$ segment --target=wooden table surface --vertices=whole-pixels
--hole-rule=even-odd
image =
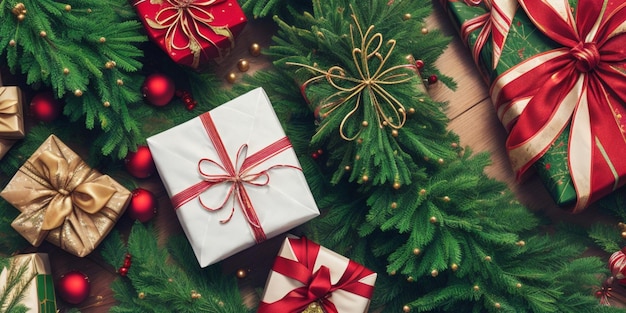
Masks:
[[[565,221],[582,225],[588,225],[595,221],[604,220],[608,223],[618,223],[595,211],[589,210],[577,215],[571,215],[556,206],[539,180],[536,176],[523,183],[516,182],[504,150],[505,132],[497,118],[487,92],[488,88],[479,75],[471,59],[469,51],[461,42],[442,8],[436,2],[433,15],[427,22],[427,27],[431,29],[438,28],[453,37],[453,41],[437,63],[438,68],[446,75],[454,78],[459,86],[454,92],[440,83],[429,87],[429,93],[435,100],[449,102],[447,113],[451,121],[450,128],[460,136],[460,145],[471,147],[474,152],[487,151],[491,153],[493,164],[486,169],[489,175],[508,184],[520,201],[532,211],[546,215],[556,222]],[[82,312],[89,313],[107,312],[109,307],[115,303],[109,285],[113,279],[118,278],[114,268],[107,265],[96,253],[81,259],[74,257],[55,247],[45,244],[39,250],[50,254],[55,280],[62,274],[72,269],[80,270],[90,277],[92,289],[90,297],[78,307]],[[225,275],[235,275],[236,270],[242,268],[250,269],[249,275],[240,281],[242,295],[250,304],[258,300],[254,288],[264,287],[266,277],[281,240],[277,238],[225,260],[222,264]],[[251,65],[250,73],[268,65],[267,59],[262,56],[253,58],[249,56],[247,49],[251,43],[259,43],[265,47],[269,44],[272,31],[272,22],[250,21],[248,26],[237,40],[237,45],[231,56],[215,70],[219,73],[237,72],[236,63],[241,58],[247,59]],[[145,182],[142,187],[148,188],[157,195],[160,206],[154,221],[163,238],[172,233],[182,232],[162,186],[158,180],[153,179]],[[62,313],[68,306],[60,301],[59,307]]]

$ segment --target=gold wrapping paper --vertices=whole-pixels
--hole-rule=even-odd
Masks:
[[[55,136],[51,135],[22,166],[0,195],[18,209],[22,213],[10,224],[34,246],[39,246],[44,239],[72,254],[82,257],[93,251],[113,227],[126,208],[131,196],[130,192],[111,178],[91,168],[74,152]]]
[[[0,139],[20,139],[24,137],[23,113],[22,102],[22,95],[21,90],[17,87],[0,87]]]
[[[28,312],[39,313],[45,313],[56,312],[56,300],[54,294],[54,289],[51,276],[52,272],[49,263],[48,255],[44,253],[31,253],[18,255],[11,257],[9,268],[1,268],[0,275],[0,289],[4,290],[9,287],[8,300],[15,298],[22,291],[22,287],[26,286],[22,294],[23,297],[18,302],[27,308]],[[9,286],[14,280],[21,277],[15,276],[20,270],[24,270],[19,283],[16,285]],[[46,283],[39,283],[40,277],[45,277],[44,280],[50,280]],[[5,312],[6,307],[0,307],[0,312]]]
[[[16,141],[17,140],[4,139],[0,138],[0,160],[6,154]]]

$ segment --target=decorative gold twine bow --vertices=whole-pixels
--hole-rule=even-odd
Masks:
[[[15,123],[10,120],[14,116],[19,113],[18,106],[18,99],[11,97],[11,93],[10,93],[8,88],[0,87],[0,133],[7,132],[7,133],[16,131],[15,127],[16,127]]]
[[[82,162],[77,168],[71,168],[67,160],[48,151],[45,151],[36,159],[31,163],[26,163],[25,166],[28,170],[28,175],[42,185],[50,190],[51,194],[51,198],[47,206],[41,230],[51,230],[60,227],[63,223],[66,217],[72,213],[74,206],[90,214],[94,214],[101,210],[115,193],[115,189],[109,186],[91,182],[84,182],[86,175],[75,175],[75,171],[79,171],[81,166],[88,166]]]
[[[224,0],[210,0],[206,1],[188,0],[165,0],[169,5],[158,12],[154,20],[146,18],[147,25],[155,29],[167,29],[165,36],[165,45],[168,53],[172,53],[172,49],[183,50],[190,49],[194,57],[191,66],[196,69],[199,65],[202,48],[200,43],[203,38],[212,45],[216,47],[220,55],[222,54],[221,49],[207,36],[199,29],[200,25],[205,26],[212,30],[215,34],[223,36],[228,38],[231,44],[231,49],[234,45],[234,37],[230,30],[227,26],[214,26],[210,24],[215,20],[213,14],[205,9],[222,1]],[[177,45],[177,36],[184,36],[183,41],[187,43],[181,46]]]
[[[405,83],[414,77],[405,71],[407,65],[397,65],[384,69],[385,65],[394,49],[397,41],[393,39],[387,41],[386,45],[390,47],[384,57],[380,52],[383,45],[383,37],[381,33],[371,34],[375,25],[370,25],[364,34],[355,15],[351,15],[361,38],[360,47],[355,43],[354,26],[350,25],[350,32],[353,46],[352,55],[359,77],[352,77],[346,76],[346,70],[339,66],[332,66],[326,71],[305,64],[290,62],[285,64],[300,66],[320,74],[307,80],[302,86],[303,91],[308,84],[325,78],[332,87],[339,91],[322,100],[320,107],[320,115],[327,116],[352,99],[356,98],[354,107],[343,119],[340,125],[340,137],[350,142],[358,137],[361,131],[360,129],[353,137],[346,134],[344,128],[348,120],[358,112],[363,101],[363,93],[367,92],[376,113],[379,127],[388,126],[394,129],[399,129],[403,127],[406,121],[406,111],[404,105],[382,86]],[[339,82],[348,82],[355,84],[351,87],[342,87]],[[370,63],[372,59],[377,60],[379,64],[370,69]],[[392,112],[392,117],[388,116],[388,112]]]

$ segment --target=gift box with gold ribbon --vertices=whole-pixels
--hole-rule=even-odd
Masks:
[[[92,252],[110,231],[124,212],[132,194],[125,188],[110,177],[91,168],[56,136],[51,135],[26,161],[10,181],[0,195],[22,213],[10,224],[15,229],[34,246],[38,246],[45,240],[77,256],[82,257]]]
[[[0,260],[3,264],[0,274],[0,291],[5,300],[0,308],[0,312],[15,312],[19,311],[19,307],[26,309],[26,312],[39,313],[57,313],[54,285],[47,253],[33,253],[28,254],[16,255],[8,259]]]
[[[241,8],[236,0],[132,0],[134,5],[150,39],[158,45],[169,55],[171,59],[180,64],[196,68],[210,60],[225,57],[234,46],[235,38],[243,29],[246,24],[247,20]]]
[[[595,201],[613,192],[626,182],[626,160],[622,155],[626,147],[626,48],[626,4],[620,1],[600,0],[441,0],[460,30],[461,36],[470,49],[473,57],[487,83],[491,86],[490,95],[498,117],[509,133],[506,143],[506,148],[513,168],[520,179],[536,169],[557,204],[579,212]]]
[[[8,86],[6,87],[0,87],[0,157],[1,159],[15,142],[15,141],[24,137],[23,111],[21,90],[17,87]]]
[[[304,238],[286,238],[282,245],[268,278],[258,312],[263,313],[283,312],[306,313],[360,313],[367,312],[377,276],[376,273],[357,263],[308,239]]]

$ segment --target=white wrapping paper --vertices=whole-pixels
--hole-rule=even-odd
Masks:
[[[224,201],[232,184],[228,183],[220,183],[203,192],[198,198],[190,200],[176,210],[177,216],[202,268],[210,265],[254,245],[255,239],[239,204],[231,197],[221,210],[209,211],[202,207],[199,198],[208,207],[219,207]],[[270,178],[268,184],[263,187],[244,184],[266,236],[270,238],[285,232],[319,215],[319,211],[312,196],[302,171],[293,167],[301,168],[293,148],[289,148],[255,167],[251,172],[259,172],[276,165],[287,165],[292,166],[272,169],[268,172]],[[203,180],[198,171],[198,164],[201,159],[209,159],[221,163],[216,151],[200,118],[200,116],[151,137],[147,141],[160,176],[170,197]],[[235,164],[238,152],[244,144],[248,145],[247,156],[286,136],[263,88],[257,88],[210,111],[211,116],[233,164]],[[219,222],[228,219],[234,204],[234,212],[231,219],[225,223]]]

